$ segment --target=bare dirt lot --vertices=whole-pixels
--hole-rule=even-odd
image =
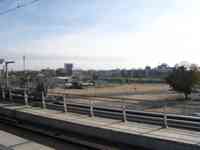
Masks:
[[[95,100],[95,105],[98,105],[108,107],[120,107],[124,104],[119,100],[125,100],[128,109],[148,111],[159,112],[163,112],[163,107],[166,102],[167,106],[167,112],[169,113],[186,114],[191,114],[195,112],[199,112],[199,106],[197,109],[197,107],[200,103],[199,99],[199,94],[194,94],[191,96],[194,101],[188,104],[189,100],[185,101],[184,99],[184,95],[171,90],[169,86],[166,84],[127,84],[125,85],[119,85],[99,87],[94,88],[94,87],[87,88],[78,90],[76,89],[53,89],[49,90],[49,93],[56,93],[54,92],[79,95],[92,96],[92,100]],[[70,102],[83,103],[81,102],[85,103],[88,101],[83,101],[84,98],[79,97],[81,98],[73,98],[75,99]],[[97,98],[100,97],[102,98]]]
[[[170,87],[166,84],[127,84],[123,85],[118,85],[99,87],[93,87],[82,89],[53,89],[49,90],[50,93],[54,92],[63,93],[74,94],[92,96],[109,96],[117,98],[124,98],[136,100],[156,100],[175,99],[179,98],[177,99],[183,98],[183,95],[170,90]]]
[[[117,85],[96,87],[92,87],[81,89],[54,89],[49,91],[53,91],[62,92],[60,91],[67,93],[75,94],[86,95],[114,95],[127,94],[144,93],[159,93],[168,92],[170,88],[169,87],[167,84],[127,84],[123,85]]]

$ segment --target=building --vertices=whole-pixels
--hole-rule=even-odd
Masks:
[[[166,75],[172,72],[174,68],[173,67],[169,67],[166,63],[164,63],[160,65],[156,68],[158,72],[163,73],[161,74],[166,74]]]
[[[66,76],[72,76],[73,72],[73,64],[69,63],[65,63],[64,65],[64,69]]]

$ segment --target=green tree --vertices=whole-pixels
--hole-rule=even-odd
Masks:
[[[188,95],[191,94],[191,93],[195,86],[200,80],[200,75],[197,67],[191,66],[193,67],[188,68],[181,66],[182,67],[178,67],[175,69],[173,71],[167,78],[166,76],[166,81],[173,89],[174,90],[181,93],[184,93],[185,97],[185,99],[188,99]]]

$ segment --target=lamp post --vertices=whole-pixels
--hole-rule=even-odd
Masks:
[[[0,81],[1,95],[2,99],[5,99],[5,93],[3,85],[4,83],[3,84],[4,73],[4,69],[3,71],[4,66],[2,64],[4,63],[4,59],[2,57],[0,60],[0,65],[2,65],[2,70],[0,70]]]
[[[16,63],[13,61],[5,61],[5,63],[6,75],[5,74],[6,78],[6,88],[8,88],[8,64]]]
[[[2,87],[3,77],[3,67],[1,72],[0,70],[0,81]],[[0,65],[2,65],[4,63],[4,59],[1,58],[0,61]]]

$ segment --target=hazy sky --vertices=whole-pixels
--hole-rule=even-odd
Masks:
[[[38,69],[44,67],[63,67],[63,62],[71,62],[75,64],[76,68],[82,68],[86,69],[93,68],[101,69],[118,68],[134,68],[143,67],[147,65],[155,66],[163,62],[173,65],[184,60],[194,63],[200,64],[200,41],[200,0],[41,0],[34,4],[2,16],[0,16],[0,56],[9,59],[13,59],[17,62],[15,67],[22,68],[22,56],[26,54],[28,68]],[[0,0],[0,10],[2,11],[16,6],[16,0]],[[32,0],[17,0],[22,3]]]

